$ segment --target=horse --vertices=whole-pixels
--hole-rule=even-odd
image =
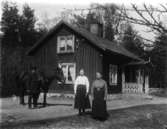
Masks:
[[[64,85],[65,81],[63,72],[61,68],[59,67],[55,67],[57,68],[53,70],[54,74],[51,76],[47,76],[43,73],[45,72],[41,72],[40,74],[41,78],[41,89],[43,93],[43,106],[45,107],[47,105],[47,101],[46,100],[47,94],[49,90],[50,86],[54,79],[55,81],[55,79],[60,82],[61,82],[62,85]]]

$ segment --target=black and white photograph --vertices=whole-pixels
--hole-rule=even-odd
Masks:
[[[0,128],[3,129],[167,129],[167,0],[0,0]]]

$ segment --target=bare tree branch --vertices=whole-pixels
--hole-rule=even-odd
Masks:
[[[137,7],[135,4],[132,4],[132,6],[133,10],[137,13],[140,18],[141,19],[133,17],[128,15],[127,13],[127,9],[125,8],[124,7],[124,12],[122,12],[122,18],[124,18],[128,20],[130,22],[135,24],[144,25],[148,27],[150,27],[150,29],[154,32],[156,31],[160,33],[167,33],[167,28],[163,26],[161,21],[160,20],[160,16],[162,13],[163,12],[159,11],[158,12],[156,8],[156,14],[157,12],[160,14],[157,16],[158,18],[157,20],[155,16],[154,15],[155,11],[155,7],[154,9],[151,5],[149,9],[144,3],[143,7],[144,5],[144,10],[146,11],[143,11],[138,8]],[[151,19],[150,21],[147,16],[143,13],[147,13]],[[164,8],[165,9],[166,9],[165,5]],[[167,10],[163,11],[164,12]]]
[[[164,5],[160,4],[160,6],[165,10],[163,11],[167,12],[167,9]]]

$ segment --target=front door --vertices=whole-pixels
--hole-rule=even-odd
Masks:
[[[111,93],[120,93],[121,91],[121,86],[120,79],[121,81],[120,75],[121,77],[120,71],[121,73],[119,66],[117,65],[112,64],[108,64],[108,70],[106,71],[108,71],[107,75],[107,79],[106,77],[108,84],[108,92]]]
[[[121,65],[117,65],[120,64],[119,59],[118,61],[117,57],[111,55],[109,56],[105,55],[107,56],[104,56],[103,61],[103,76],[106,81],[107,81],[108,87],[108,91],[110,94],[113,93],[121,93],[122,91],[122,81],[121,83],[122,79],[122,70]]]

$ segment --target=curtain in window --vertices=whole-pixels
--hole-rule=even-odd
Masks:
[[[110,63],[109,68],[109,83],[110,85],[115,84],[117,84],[117,66],[115,65],[111,65]]]
[[[67,51],[72,51],[73,49],[73,37],[72,36],[68,36],[67,39]]]
[[[75,64],[73,63],[63,63],[62,65],[61,63],[62,70],[65,78],[65,82],[69,84],[73,83],[75,80]]]

